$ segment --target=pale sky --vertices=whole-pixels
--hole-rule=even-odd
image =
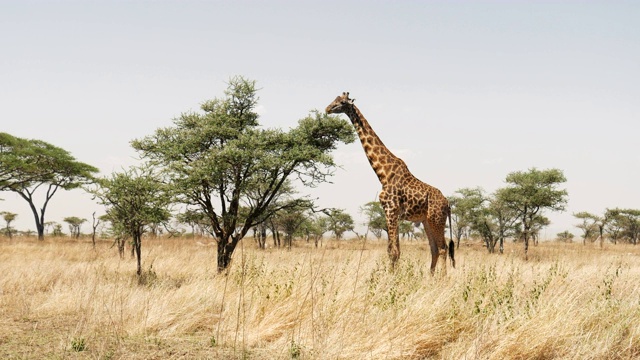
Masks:
[[[563,214],[545,214],[553,221],[542,236],[550,239],[565,229],[579,235],[572,212],[587,211],[601,215],[607,207],[640,208],[640,134],[640,2],[634,1],[146,1],[0,1],[0,130],[19,137],[40,139],[66,149],[80,161],[99,167],[104,176],[138,162],[129,142],[153,133],[157,128],[167,126],[183,112],[197,110],[203,101],[222,96],[228,79],[236,74],[258,81],[262,126],[291,128],[312,109],[323,110],[341,91],[349,91],[361,111],[390,150],[405,160],[414,175],[450,195],[459,188],[480,186],[490,193],[502,186],[509,172],[554,168],[563,170],[570,202]],[[333,155],[341,166],[330,183],[310,192],[321,206],[344,208],[361,224],[360,206],[375,199],[381,187],[358,142],[340,147]],[[81,191],[56,193],[49,206],[45,220],[61,222],[67,215],[90,219],[92,212],[104,213],[104,209]],[[27,203],[12,193],[1,192],[0,210],[19,213],[14,226],[21,230],[36,228]]]

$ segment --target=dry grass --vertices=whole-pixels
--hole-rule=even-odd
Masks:
[[[457,252],[458,268],[435,276],[428,275],[429,258],[424,243],[403,243],[401,261],[396,272],[389,272],[385,243],[331,242],[319,250],[302,245],[291,250],[257,250],[249,239],[238,249],[228,276],[216,274],[214,246],[201,246],[194,240],[144,240],[143,249],[145,276],[141,285],[136,278],[134,259],[120,260],[108,242],[100,243],[95,252],[89,243],[24,240],[0,240],[0,359],[62,358],[67,359],[370,359],[628,359],[640,357],[640,248],[622,245],[600,248],[575,244],[545,244],[532,248],[529,262],[523,261],[519,248],[510,244],[505,255],[489,255],[480,247],[463,247]]]

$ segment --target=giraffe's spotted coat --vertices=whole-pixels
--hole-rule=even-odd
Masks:
[[[348,91],[339,96],[326,108],[326,112],[330,114],[344,113],[349,117],[357,132],[367,157],[382,186],[382,190],[379,196],[379,200],[385,211],[387,222],[389,240],[388,251],[392,265],[396,263],[400,255],[398,231],[398,220],[405,220],[423,224],[429,241],[432,255],[431,272],[435,270],[440,252],[446,252],[448,246],[445,240],[444,234],[447,217],[450,217],[450,209],[448,201],[440,190],[417,179],[409,170],[404,161],[388,150],[350,98]],[[449,253],[455,267],[452,247]]]

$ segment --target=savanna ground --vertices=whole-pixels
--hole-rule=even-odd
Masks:
[[[1,239],[0,244],[0,359],[17,359],[405,359],[640,359],[640,247],[608,244],[602,251],[597,245],[543,243],[530,249],[530,260],[524,262],[520,244],[507,244],[506,255],[489,255],[481,246],[462,246],[457,252],[457,268],[431,276],[428,271],[429,255],[424,242],[403,242],[400,264],[394,273],[389,271],[385,242],[363,241],[328,242],[318,249],[301,242],[291,250],[257,250],[251,238],[241,241],[228,275],[216,274],[215,246],[202,246],[206,240],[142,240],[145,275],[141,282],[135,276],[135,259],[120,260],[110,241],[100,241],[95,251],[88,241]]]

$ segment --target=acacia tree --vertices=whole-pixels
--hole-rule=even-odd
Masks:
[[[640,235],[640,210],[636,209],[620,209],[620,214],[624,220],[623,220],[625,227],[624,235],[628,240],[628,241],[634,245],[637,245]]]
[[[176,220],[180,223],[188,225],[191,229],[191,233],[192,237],[195,237],[197,232],[199,236],[203,237],[206,230],[206,216],[200,211],[192,209],[186,209],[184,212],[180,213],[176,216]]]
[[[101,178],[97,180],[98,187],[91,191],[107,208],[106,216],[118,230],[131,237],[137,261],[137,274],[139,278],[142,274],[141,255],[141,240],[144,233],[149,230],[148,226],[168,221],[171,215],[169,209],[172,200],[170,187],[162,182],[148,170],[140,170],[134,169],[120,173],[114,173],[109,177]]]
[[[59,237],[64,235],[63,231],[62,230],[62,225],[56,222],[53,222],[52,225],[53,229],[52,234],[54,237]]]
[[[468,234],[477,219],[475,217],[480,214],[478,212],[482,207],[486,199],[483,188],[477,187],[475,188],[463,188],[456,190],[454,194],[448,198],[451,206],[451,215],[453,235],[456,239],[457,247],[459,248],[461,238],[466,234],[468,237]]]
[[[286,248],[291,249],[293,238],[299,231],[303,223],[308,219],[309,211],[314,205],[310,203],[302,203],[296,207],[288,207],[281,210],[275,214],[274,219],[276,226],[284,232],[285,237],[284,241]]]
[[[78,161],[65,150],[40,140],[32,140],[17,138],[5,133],[0,133],[0,190],[15,192],[28,202],[34,217],[39,240],[44,240],[45,213],[47,206],[58,189],[69,190],[74,189],[91,182],[93,178],[93,174],[98,172],[97,168]],[[44,193],[44,199],[39,208],[36,204],[38,190]]]
[[[325,219],[326,229],[334,234],[335,238],[338,240],[342,239],[345,232],[354,230],[354,221],[352,217],[348,213],[341,209],[331,209],[326,212],[326,216],[322,219]]]
[[[563,211],[567,202],[567,191],[564,189],[560,190],[556,187],[567,180],[560,169],[537,170],[533,168],[526,172],[517,171],[507,175],[506,180],[508,186],[500,191],[498,196],[505,204],[516,212],[521,223],[524,242],[524,249],[525,259],[528,259],[528,255],[529,239],[536,230],[536,224],[542,224],[540,217],[543,210],[558,211]]]
[[[409,240],[412,240],[415,236],[414,227],[415,227],[413,222],[407,221],[402,220],[398,222],[398,232],[403,240],[406,236]]]
[[[520,225],[518,221],[517,213],[502,199],[501,195],[502,189],[498,189],[492,196],[489,205],[489,212],[493,217],[496,224],[497,224],[496,231],[499,244],[499,251],[502,255],[504,252],[504,243],[507,238],[514,236]]]
[[[461,195],[455,202],[458,208],[451,211],[457,213],[458,221],[463,223],[468,227],[468,231],[480,236],[484,242],[489,253],[495,253],[495,247],[499,243],[499,250],[502,254],[504,250],[504,242],[507,237],[512,236],[515,232],[517,218],[513,210],[508,207],[505,202],[501,200],[500,193],[505,190],[499,189],[493,195],[486,195],[482,188],[479,187],[475,188],[465,188],[457,190],[456,193]]]
[[[13,230],[14,230],[11,226],[11,222],[12,222],[16,219],[17,215],[17,214],[5,211],[1,212],[0,213],[5,221],[6,226],[3,230],[3,233],[11,239],[12,238]]]
[[[315,111],[305,118],[299,121],[298,126],[286,132],[278,129],[259,128],[258,115],[255,110],[258,100],[255,82],[238,76],[230,79],[224,97],[206,101],[201,107],[202,113],[192,112],[183,114],[174,121],[174,126],[159,129],[152,135],[132,142],[132,146],[148,161],[150,166],[160,169],[179,194],[179,202],[198,207],[208,218],[217,243],[217,265],[220,273],[227,268],[237,245],[250,229],[269,218],[269,213],[277,212],[279,207],[271,206],[287,179],[296,178],[309,187],[327,181],[335,166],[331,153],[339,142],[351,142],[355,140],[353,128],[347,121]],[[241,207],[247,208],[246,215],[239,217]]]
[[[581,223],[574,225],[583,232],[581,236],[583,240],[583,245],[586,245],[586,240],[594,238],[598,231],[598,225],[599,217],[595,215],[588,212],[583,211],[583,212],[574,213],[573,215],[576,219],[581,220]]]
[[[299,232],[306,237],[307,242],[313,240],[316,248],[318,247],[321,242],[324,233],[327,231],[325,217],[321,217],[316,214],[312,214],[311,216],[305,218],[305,221],[303,221],[299,228]]]
[[[79,238],[80,234],[81,225],[88,220],[84,219],[78,217],[72,216],[74,217],[67,217],[62,220],[66,222],[67,222],[69,226],[70,236],[77,239]]]
[[[365,215],[366,220],[365,225],[367,226],[367,230],[372,232],[376,238],[376,239],[381,240],[383,232],[387,233],[387,227],[386,216],[383,208],[379,201],[372,201],[367,203],[360,208],[361,213]]]
[[[623,209],[617,208],[613,209],[606,209],[605,216],[608,220],[607,231],[615,245],[618,239],[625,239],[630,243],[636,245],[638,241],[638,237],[640,236],[640,210],[632,209]]]

